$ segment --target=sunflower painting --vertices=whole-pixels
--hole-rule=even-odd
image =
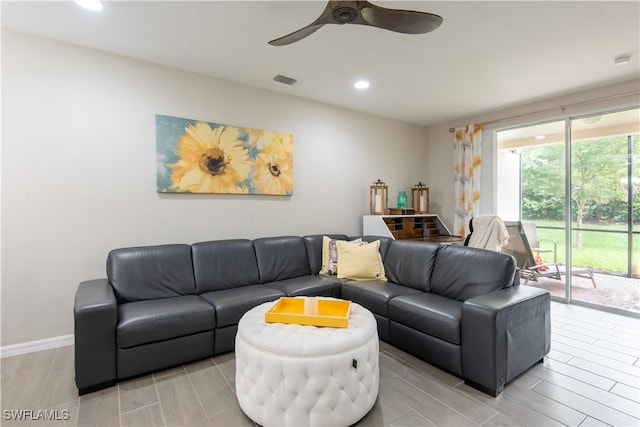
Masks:
[[[161,115],[156,115],[157,161],[157,191],[164,193],[214,193],[239,194],[291,195],[293,190],[293,139],[291,134],[225,125]]]

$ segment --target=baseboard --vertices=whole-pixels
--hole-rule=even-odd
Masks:
[[[39,340],[17,344],[0,347],[0,358],[8,357],[23,354],[65,346],[74,344],[74,335],[73,334]]]

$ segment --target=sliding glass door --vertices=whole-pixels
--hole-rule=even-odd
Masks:
[[[564,241],[566,216],[565,189],[565,120],[545,123],[498,132],[497,136],[498,148],[498,189],[497,193],[498,213],[505,221],[519,221],[521,229],[525,234],[524,250],[529,256],[517,256],[521,269],[525,270],[537,264],[541,266],[534,270],[527,283],[531,285],[545,284],[546,288],[556,297],[564,299],[566,294],[566,275],[555,274],[559,265],[565,264],[566,254]],[[514,187],[518,190],[507,190]]]
[[[520,221],[530,243],[532,258],[529,264],[544,264],[540,271],[526,284],[547,288],[556,299],[600,305],[615,309],[640,312],[640,174],[639,109],[577,117],[497,132],[498,160],[498,213],[503,219]],[[560,274],[549,274],[557,268]]]
[[[634,310],[640,298],[638,283],[634,279],[634,260],[639,258],[634,252],[634,224],[640,220],[637,216],[639,172],[633,163],[637,162],[639,109],[611,113],[592,115],[571,120],[571,201],[572,205],[571,242],[571,259],[575,269],[572,279],[572,300],[620,308],[626,310]]]

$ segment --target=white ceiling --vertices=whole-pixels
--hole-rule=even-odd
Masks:
[[[583,1],[496,1],[373,1],[380,6],[436,13],[444,18],[444,24],[434,32],[422,35],[408,35],[357,25],[328,25],[299,42],[283,47],[269,46],[267,42],[308,24],[320,15],[326,3],[314,1],[105,1],[105,9],[100,13],[85,11],[72,2],[42,2],[2,1],[1,19],[2,27],[61,41],[106,51],[390,118],[423,125],[431,125],[581,90],[640,77],[640,1]],[[277,73],[299,80],[293,87],[272,80]],[[354,80],[366,78],[372,83],[367,92],[353,89]],[[613,58],[624,54],[632,55],[631,64],[614,66]]]

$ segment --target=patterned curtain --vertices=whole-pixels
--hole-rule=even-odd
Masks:
[[[454,134],[454,171],[455,177],[454,186],[455,204],[454,233],[465,238],[469,231],[468,225],[471,218],[476,214],[479,206],[481,177],[481,154],[482,124],[472,124],[464,127],[456,128]]]

